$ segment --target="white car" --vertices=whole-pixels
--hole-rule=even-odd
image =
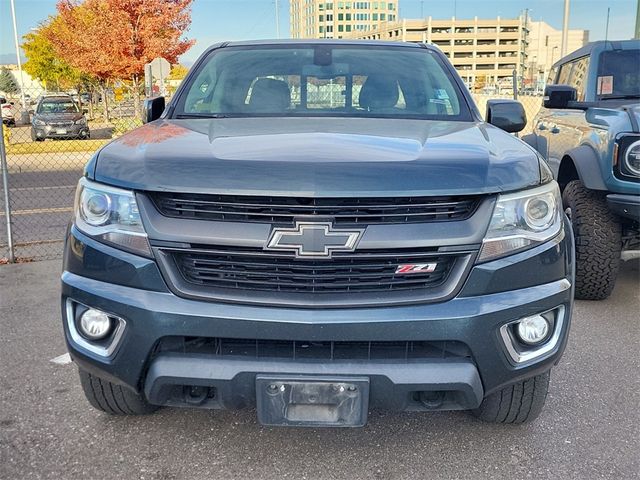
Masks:
[[[15,126],[15,112],[16,110],[13,102],[8,101],[5,97],[0,96],[0,105],[2,117],[2,123],[11,126]]]

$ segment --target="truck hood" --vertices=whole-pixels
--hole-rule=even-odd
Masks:
[[[259,195],[288,195],[326,197],[345,196],[412,196],[492,193],[515,190],[540,184],[540,171],[537,156],[532,149],[513,136],[485,123],[412,120],[316,118],[235,118],[226,119],[160,120],[137,129],[105,146],[87,168],[88,175],[101,182],[136,190]]]

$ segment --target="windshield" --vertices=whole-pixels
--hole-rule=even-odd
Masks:
[[[598,96],[603,99],[624,98],[640,98],[640,49],[632,50],[620,50],[606,51],[601,54],[598,74],[597,91]]]
[[[175,117],[250,116],[307,116],[386,117],[470,120],[470,114],[457,85],[437,54],[424,48],[318,45],[298,45],[280,46],[228,47],[211,53],[202,63],[179,99],[175,113]]]
[[[79,112],[77,105],[70,99],[44,99],[40,104],[37,109],[37,113],[47,114],[66,113],[75,113]]]

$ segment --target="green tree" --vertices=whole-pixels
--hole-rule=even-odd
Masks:
[[[20,92],[20,88],[12,72],[5,68],[0,69],[0,92],[10,95],[16,94]]]
[[[75,88],[87,82],[86,75],[83,75],[81,71],[72,67],[56,54],[52,44],[46,37],[44,33],[49,26],[45,24],[40,27],[37,32],[27,34],[23,36],[22,48],[25,53],[27,60],[24,65],[24,70],[31,76],[41,81],[48,90],[63,90]]]

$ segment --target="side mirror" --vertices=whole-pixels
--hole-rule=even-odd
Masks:
[[[509,133],[521,132],[525,127],[527,122],[525,110],[521,103],[514,100],[502,99],[487,100],[486,122],[491,124]]]
[[[543,104],[544,108],[555,109],[564,109],[568,108],[570,102],[575,102],[577,98],[577,91],[575,88],[568,85],[549,85],[545,87],[544,93]]]
[[[165,98],[161,96],[159,97],[145,99],[143,106],[143,123],[148,123],[158,119],[162,114],[165,108]]]

